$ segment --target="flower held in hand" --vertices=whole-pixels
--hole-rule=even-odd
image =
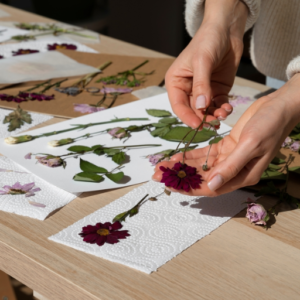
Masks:
[[[110,223],[111,222],[107,222],[103,224],[98,222],[95,226],[91,225],[82,228],[82,232],[78,234],[82,237],[83,237],[83,241],[87,243],[94,244],[96,243],[98,246],[102,246],[105,243],[113,244],[118,243],[120,239],[126,239],[126,237],[131,235],[128,232],[128,230],[124,230],[120,231],[118,230],[123,227],[120,222]]]
[[[163,173],[161,181],[163,183],[165,183],[165,186],[170,187],[177,190],[183,190],[189,193],[190,189],[190,188],[195,189],[200,188],[200,184],[201,184],[203,180],[201,178],[203,177],[199,174],[197,174],[197,169],[193,167],[191,167],[185,164],[179,162],[174,165],[172,169],[166,168],[162,166],[161,165],[160,170],[164,172]]]

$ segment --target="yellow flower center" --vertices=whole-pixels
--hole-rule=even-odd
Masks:
[[[30,54],[30,50],[23,50],[22,49],[21,54]]]
[[[102,228],[98,230],[97,229],[97,234],[101,235],[102,236],[106,236],[110,234],[110,231],[108,229]]]
[[[62,45],[56,45],[56,49],[66,49],[66,46]]]
[[[177,175],[178,177],[182,178],[186,177],[186,173],[182,170],[178,172]]]

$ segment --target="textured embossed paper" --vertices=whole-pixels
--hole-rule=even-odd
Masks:
[[[238,213],[246,206],[245,202],[249,196],[254,200],[253,193],[239,190],[215,198],[187,196],[172,192],[171,196],[163,195],[159,197],[157,201],[149,201],[140,207],[139,215],[126,219],[121,230],[128,230],[130,236],[113,245],[105,244],[100,247],[95,244],[88,244],[78,235],[84,226],[107,222],[111,222],[116,215],[131,208],[143,197],[147,194],[154,196],[163,192],[164,188],[163,184],[150,181],[104,207],[89,215],[53,236],[49,239],[89,254],[122,264],[149,274],[207,235]]]
[[[50,213],[74,200],[78,196],[64,191],[50,184],[36,176],[28,172],[18,165],[6,157],[0,156],[0,190],[3,186],[7,185],[11,186],[19,181],[22,185],[34,182],[36,187],[39,187],[42,191],[36,192],[34,196],[27,197],[23,194],[19,195],[0,195],[0,210],[11,213],[14,213],[23,216],[34,218],[40,220],[44,220]],[[46,206],[44,207],[39,207],[31,205],[28,201],[32,201]]]

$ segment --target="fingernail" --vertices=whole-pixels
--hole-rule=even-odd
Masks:
[[[201,95],[197,97],[195,106],[197,110],[198,109],[202,109],[206,108],[206,99],[204,95]]]
[[[208,186],[211,191],[215,191],[216,190],[223,185],[224,181],[223,177],[219,174],[216,175],[209,181],[207,185],[208,185]]]
[[[225,107],[225,111],[230,112],[233,110],[231,109],[226,109]]]
[[[218,120],[223,121],[221,120],[226,120],[226,116],[225,118],[221,116],[220,117],[219,115]]]
[[[152,178],[153,181],[159,182],[159,180],[153,177]]]

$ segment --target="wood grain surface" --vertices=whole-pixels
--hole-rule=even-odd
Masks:
[[[185,251],[150,275],[145,274],[127,267],[98,258],[50,241],[46,239],[89,214],[131,191],[134,187],[127,187],[122,189],[100,192],[85,193],[49,217],[44,222],[0,211],[0,269],[19,280],[48,299],[64,300],[75,299],[92,300],[139,299],[148,300],[223,299],[299,299],[300,259],[300,210],[286,211],[278,215],[278,222],[268,231],[250,224],[245,218],[245,210]],[[92,46],[103,52],[127,55],[163,57],[164,55],[103,36],[101,36],[101,44]],[[1,5],[0,8],[12,14],[12,17],[3,19],[18,21],[44,21],[44,18]],[[236,83],[265,91],[267,87],[237,78]],[[270,204],[276,201],[270,197],[264,197],[264,201]],[[299,191],[297,178],[292,187]],[[55,118],[46,124],[62,121]]]

